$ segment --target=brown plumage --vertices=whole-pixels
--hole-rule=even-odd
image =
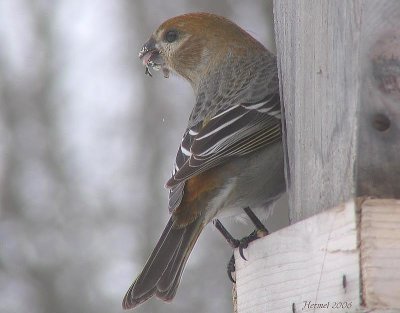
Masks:
[[[152,69],[161,69],[167,78],[171,71],[186,79],[194,90],[196,101],[177,154],[173,175],[166,185],[170,189],[169,206],[171,217],[154,250],[140,274],[126,294],[123,303],[125,309],[132,308],[142,303],[154,295],[163,300],[170,301],[175,295],[187,259],[202,229],[213,219],[219,216],[240,214],[243,207],[259,208],[265,211],[284,190],[283,160],[278,82],[275,57],[256,40],[234,23],[222,17],[206,13],[190,13],[167,20],[154,32],[139,54],[147,72]]]

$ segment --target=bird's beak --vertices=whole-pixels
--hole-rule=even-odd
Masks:
[[[151,68],[157,71],[161,68],[163,71],[165,77],[169,77],[169,72],[167,68],[165,67],[165,63],[159,51],[156,46],[156,41],[153,36],[143,45],[143,46],[139,53],[139,57],[142,61],[146,69],[145,74],[152,76],[150,69]]]
[[[151,37],[143,46],[139,53],[139,58],[142,60],[143,64],[143,65],[147,66],[150,61],[150,60],[153,55],[154,54],[158,53],[158,51],[155,46],[155,41],[153,37]]]

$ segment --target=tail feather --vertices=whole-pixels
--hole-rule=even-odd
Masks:
[[[174,297],[176,293],[178,286],[180,282],[181,276],[182,275],[185,263],[183,261],[178,270],[178,272],[174,279],[171,283],[168,289],[162,290],[164,291],[158,290],[157,291],[157,297],[163,300],[168,302],[172,300]]]
[[[176,250],[172,259],[169,263],[167,267],[157,284],[157,289],[162,292],[163,291],[167,291],[172,289],[176,289],[181,277],[184,266],[193,248],[202,229],[201,224],[199,231],[196,232],[197,228],[199,228],[195,220],[191,225],[186,226],[186,232],[189,235],[183,236],[181,244]],[[162,299],[167,301],[171,299],[167,298],[165,299],[161,297]]]
[[[179,253],[181,249],[184,250],[184,247],[181,242],[179,247],[177,247],[171,260],[168,264],[165,270],[162,275],[159,279],[157,283],[158,294],[160,294],[164,291],[165,291],[169,290],[170,286],[173,282],[175,280],[175,276],[179,275],[178,271],[177,266],[179,266],[181,262],[179,261],[183,258],[179,259]]]
[[[128,290],[125,296],[122,304],[124,309],[130,309],[135,307],[142,303],[154,295],[165,301],[170,301],[175,296],[185,264],[204,225],[201,215],[193,222],[185,227],[179,228],[174,227],[174,222],[172,217],[171,217],[160,238],[155,248],[146,263],[141,273]]]

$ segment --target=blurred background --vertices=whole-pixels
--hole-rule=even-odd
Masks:
[[[275,51],[271,0],[230,1],[160,0],[0,0],[0,313],[122,312],[121,305],[122,298],[152,250],[168,218],[167,202],[168,194],[163,186],[170,174],[177,149],[194,101],[190,86],[178,78],[163,79],[162,74],[154,72],[153,78],[144,75],[144,70],[137,56],[141,46],[160,23],[175,15],[196,11],[213,12],[232,19],[269,48]],[[200,238],[189,261],[180,287],[172,305],[152,299],[134,312],[232,312],[231,284],[226,276],[226,265],[233,251],[213,228],[209,225]],[[274,231],[287,223],[287,206],[283,202],[267,225]],[[228,220],[228,228],[244,235],[251,230]]]

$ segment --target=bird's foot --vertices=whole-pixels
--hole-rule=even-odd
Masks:
[[[247,261],[246,257],[244,255],[244,249],[246,249],[251,242],[255,240],[263,237],[269,234],[268,233],[268,232],[258,230],[254,230],[252,233],[245,237],[239,240],[235,240],[239,243],[238,244],[235,248],[239,248],[239,254],[243,260]],[[236,270],[234,254],[232,254],[227,266],[227,273],[230,280],[234,283],[236,283],[235,279],[233,278],[233,274]]]
[[[256,228],[252,233],[245,237],[240,240],[234,238],[227,230],[217,218],[214,222],[214,225],[220,232],[229,244],[233,249],[238,248],[240,256],[247,261],[244,255],[244,251],[252,241],[263,237],[269,234],[267,229],[250,208],[245,208],[244,210]],[[232,275],[236,271],[235,260],[233,253],[227,265],[227,273],[230,280],[235,284],[235,280]]]

